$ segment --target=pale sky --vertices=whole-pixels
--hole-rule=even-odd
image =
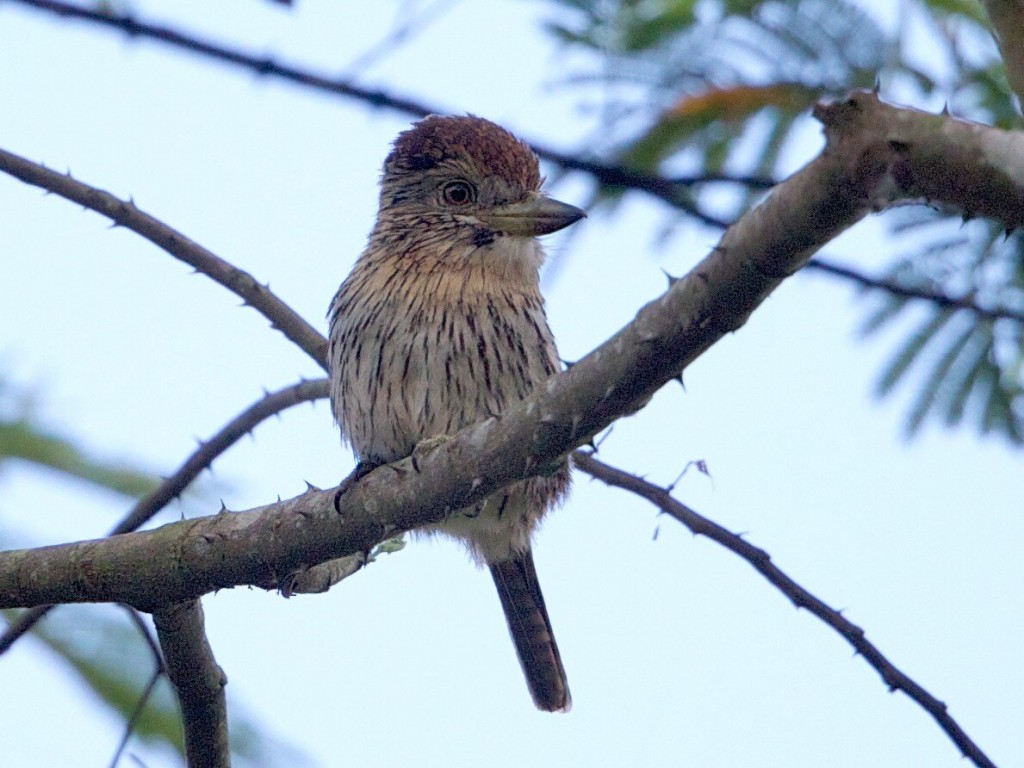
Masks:
[[[490,579],[449,542],[416,542],[323,595],[286,599],[260,590],[234,589],[204,599],[210,641],[229,679],[229,703],[321,766],[591,765],[812,767],[911,766],[962,768],[960,753],[923,710],[885,684],[831,629],[791,605],[738,558],[659,515],[647,503],[577,476],[572,501],[550,517],[535,544],[538,569],[574,696],[569,715],[536,713],[526,690]],[[768,551],[781,569],[861,626],[892,662],[937,697],[998,765],[1024,764],[1021,738],[1024,629],[1020,455],[998,441],[930,427],[911,444],[900,439],[906,397],[880,403],[871,398],[873,382],[897,335],[860,342],[855,332],[869,304],[848,286],[815,273],[791,278],[746,324],[687,369],[685,390],[672,383],[641,414],[619,423],[600,449],[603,460],[668,484],[689,460],[705,459],[713,479],[690,472],[675,490],[680,499]],[[0,146],[127,198],[262,280],[323,332],[328,301],[362,247],[375,210],[378,171],[391,139],[410,119],[235,71],[165,48],[0,3]],[[120,456],[164,474],[262,392],[320,374],[318,368],[232,295],[148,243],[58,198],[0,175],[0,370],[36,390],[42,420],[104,456]],[[546,4],[511,2],[459,3],[424,33],[362,73],[365,81],[442,107],[486,116],[531,139],[571,150],[595,123],[560,80],[569,67],[538,23],[552,12]],[[666,287],[661,269],[682,274],[714,245],[716,233],[685,226],[662,247],[656,242],[666,211],[633,194],[614,217],[591,216],[568,237],[547,238],[550,256],[566,259],[547,289],[549,316],[564,358],[577,359],[609,336]],[[291,12],[266,3],[139,2],[131,6],[140,15],[328,73],[340,73],[389,31],[397,4],[301,3]],[[107,765],[121,725],[36,642],[28,639],[0,660],[0,735],[5,765]],[[216,463],[213,494],[239,510],[337,482],[353,467],[324,403],[296,408],[265,424]],[[0,527],[22,545],[100,536],[125,512],[123,501],[18,466],[0,473]],[[828,247],[829,254],[868,272],[885,264],[884,225],[873,219]],[[216,498],[174,507],[161,521],[216,512]],[[822,146],[813,128],[790,152],[794,170]],[[559,198],[582,205],[588,187],[572,176],[552,189]],[[175,765],[173,759],[136,741],[132,748],[150,766]]]

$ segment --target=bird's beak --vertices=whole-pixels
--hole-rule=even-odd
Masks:
[[[477,217],[488,226],[511,235],[526,236],[535,236],[549,234],[562,229],[585,217],[586,213],[577,207],[537,194],[529,197],[523,201],[498,206],[486,212],[477,213]]]

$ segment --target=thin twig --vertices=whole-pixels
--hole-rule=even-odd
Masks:
[[[198,449],[170,476],[165,479],[156,490],[138,501],[133,508],[112,531],[110,536],[136,530],[181,493],[203,470],[209,468],[214,460],[263,421],[297,404],[325,398],[328,392],[328,379],[305,380],[272,393],[268,393],[221,428],[210,440],[201,443]]]
[[[129,740],[157,684],[164,673],[161,665],[154,670],[142,691],[136,704],[126,721],[124,731],[110,763],[110,768],[116,768],[127,746]]]
[[[327,378],[298,383],[266,395],[233,419],[208,441],[204,443],[171,475],[164,480],[157,489],[138,501],[127,515],[115,526],[110,535],[116,535],[135,530],[149,520],[185,489],[191,482],[219,456],[263,421],[294,405],[327,397]],[[31,608],[21,613],[0,636],[0,656],[10,649],[16,641],[40,621],[54,606],[46,605]]]
[[[166,671],[157,640],[143,620],[139,611],[133,607],[125,604],[119,604],[127,613],[130,619],[148,646],[154,661],[154,669],[135,706],[126,721],[124,732],[111,761],[110,768],[116,767],[141,716],[160,678]]]
[[[415,117],[452,111],[438,105],[429,105],[414,99],[397,96],[385,90],[364,88],[347,79],[330,77],[279,62],[272,58],[257,56],[189,35],[169,27],[140,21],[133,16],[108,13],[53,0],[10,0],[20,4],[66,17],[98,24],[134,37],[156,41],[245,69],[259,76],[279,78],[300,86],[363,102],[373,107],[389,109]],[[733,177],[719,173],[673,180],[637,170],[571,155],[531,142],[531,146],[540,157],[565,169],[585,172],[603,185],[641,190],[713,227],[724,228],[730,223],[703,211],[686,195],[681,193],[681,189],[705,182],[729,182],[757,188],[772,186],[771,180],[743,175]]]
[[[953,308],[969,310],[980,317],[989,320],[1008,320],[1024,325],[1024,313],[1005,308],[987,308],[979,305],[968,297],[955,297],[929,290],[907,287],[892,280],[868,276],[856,270],[819,259],[814,259],[805,268],[819,271],[851,281],[866,288],[877,289],[901,297],[924,300],[945,308]]]
[[[69,174],[62,174],[0,148],[0,170],[28,184],[39,187],[75,202],[108,218],[116,225],[123,226],[148,240],[241,297],[245,303],[264,315],[281,332],[315,360],[326,366],[326,342],[322,335],[288,305],[248,273],[230,264],[161,221],[137,208],[132,200],[125,201],[109,193],[73,179]]]
[[[805,589],[775,565],[768,553],[714,522],[702,516],[673,497],[668,491],[641,478],[601,462],[588,452],[576,451],[572,457],[576,467],[608,485],[624,489],[644,498],[680,522],[696,535],[703,535],[741,557],[799,608],[807,609],[842,636],[880,675],[891,691],[901,690],[932,716],[965,756],[981,768],[994,768],[994,764],[949,714],[946,704],[936,698],[891,663],[874,644],[867,640],[863,629]]]

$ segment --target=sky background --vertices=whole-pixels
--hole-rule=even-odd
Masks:
[[[574,710],[560,717],[533,710],[489,578],[449,542],[417,542],[322,595],[286,599],[260,590],[235,589],[204,598],[209,637],[229,681],[229,704],[320,766],[459,765],[927,766],[961,768],[960,753],[922,709],[885,685],[839,636],[770,587],[743,561],[658,514],[648,503],[577,476],[572,501],[548,519],[535,544],[538,569],[573,693]],[[668,384],[642,413],[618,423],[601,448],[602,459],[665,485],[691,460],[704,459],[713,477],[690,471],[677,487],[678,498],[767,550],[779,567],[864,629],[890,660],[950,707],[951,713],[998,765],[1022,765],[1024,582],[1021,456],[999,441],[930,428],[910,444],[900,438],[905,397],[877,403],[870,393],[897,334],[859,342],[856,331],[870,301],[836,279],[808,273],[787,281],[749,320],[686,370],[686,389]],[[262,280],[323,332],[328,301],[362,248],[375,212],[379,164],[408,118],[218,66],[186,54],[0,3],[0,146],[126,198]],[[0,371],[35,392],[40,420],[98,453],[166,473],[266,389],[321,375],[318,368],[235,297],[138,237],[63,200],[0,175]],[[540,27],[556,10],[542,2],[458,3],[422,34],[358,73],[363,80],[447,109],[484,115],[530,140],[571,151],[596,124],[562,80],[572,67]],[[614,217],[596,216],[546,241],[555,270],[545,278],[549,316],[564,359],[575,360],[602,342],[666,288],[662,269],[683,274],[715,244],[717,233],[687,226],[660,244],[665,209],[632,194]],[[134,2],[137,14],[326,73],[342,74],[391,30],[400,3],[337,4],[308,0],[289,12],[269,3]],[[122,726],[43,646],[29,638],[0,660],[0,741],[4,764],[104,766],[119,740]],[[162,520],[242,508],[336,483],[353,467],[325,403],[291,409],[217,460],[206,497],[173,507]],[[52,543],[100,536],[127,510],[124,501],[41,471],[9,465],[0,473],[0,520],[13,545]],[[884,225],[874,218],[827,246],[828,255],[867,272],[886,263]],[[792,171],[820,151],[821,135],[812,126],[786,152]],[[585,180],[567,177],[551,190],[558,198],[581,205],[589,196]],[[133,748],[149,766],[175,765],[168,755],[135,742]]]

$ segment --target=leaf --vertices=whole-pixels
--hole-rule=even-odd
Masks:
[[[673,108],[662,114],[643,136],[627,148],[622,160],[629,165],[648,170],[654,169],[667,156],[678,149],[697,132],[714,122],[741,123],[764,108],[777,107],[784,113],[796,113],[810,106],[818,96],[818,92],[796,83],[781,83],[768,86],[741,85],[729,88],[711,88],[700,93],[683,97]]]
[[[43,466],[107,489],[135,498],[143,496],[157,486],[158,480],[151,475],[124,463],[101,461],[89,456],[70,440],[44,431],[24,418],[14,421],[0,421],[0,462],[5,458],[19,459]]]
[[[912,365],[919,357],[924,348],[934,339],[942,328],[952,319],[956,312],[951,310],[938,308],[932,313],[931,317],[914,332],[903,346],[894,356],[885,368],[876,385],[876,396],[883,396],[891,393],[896,384],[902,379]]]
[[[978,339],[979,325],[969,321],[960,323],[964,328],[952,338],[947,349],[939,358],[929,373],[916,395],[915,401],[906,419],[905,428],[907,436],[914,436],[919,430],[926,417],[933,413],[942,400],[943,390],[949,390],[949,374],[956,361],[972,341],[975,347],[987,348],[991,341],[991,335],[983,334],[988,338]],[[967,319],[962,314],[960,320]]]

